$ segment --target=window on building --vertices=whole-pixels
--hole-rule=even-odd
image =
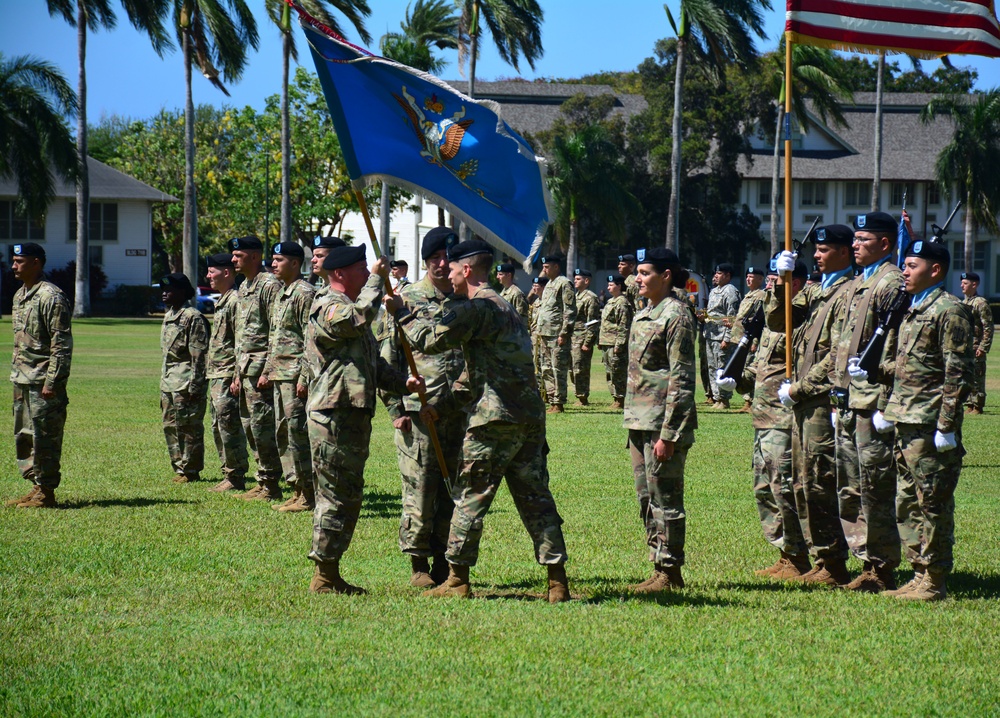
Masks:
[[[90,261],[90,265],[94,267],[94,265],[103,267],[103,251],[104,247],[100,245],[93,245],[88,247]]]
[[[770,224],[771,220],[771,214],[769,213],[764,213],[760,215],[761,223],[764,224]]]
[[[89,231],[91,241],[118,241],[118,205],[113,203],[90,202]],[[75,202],[69,204],[69,241],[75,242],[77,233],[76,214],[76,205]]]
[[[915,203],[916,197],[913,183],[908,183],[894,182],[891,187],[890,198],[890,207],[897,208],[902,208],[905,202],[911,206]]]
[[[986,265],[989,248],[989,242],[983,241],[974,243],[973,260],[973,270],[986,270]]]
[[[953,242],[951,269],[956,272],[961,272],[966,271],[964,253],[964,241],[956,241]]]
[[[40,222],[29,218],[26,214],[19,212],[15,201],[4,200],[0,202],[0,240],[41,242],[45,240],[45,232],[44,221]]]
[[[805,207],[817,206],[821,207],[825,207],[827,203],[827,182],[802,182],[800,186],[800,206]]]
[[[928,206],[937,206],[941,204],[941,189],[939,184],[935,183],[929,183],[927,187],[927,197],[926,202]]]
[[[771,198],[772,180],[758,180],[758,194],[757,203],[759,207],[771,207]],[[777,203],[782,204],[784,200],[783,195],[783,179],[779,183]]]
[[[866,182],[845,182],[845,196],[844,207],[865,207],[870,205],[871,193],[871,184]]]

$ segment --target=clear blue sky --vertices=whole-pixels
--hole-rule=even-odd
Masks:
[[[546,14],[543,30],[544,55],[537,63],[534,71],[522,63],[523,78],[575,77],[600,71],[633,69],[651,54],[655,41],[671,33],[661,2],[654,0],[618,0],[612,4],[595,0],[541,0]],[[179,49],[161,59],[150,48],[148,40],[135,31],[124,17],[120,3],[111,0],[120,17],[117,30],[92,34],[88,37],[88,118],[93,124],[106,114],[145,119],[163,108],[182,108],[184,95],[183,71]],[[32,54],[56,63],[75,86],[77,74],[75,31],[60,18],[49,17],[44,0],[26,0],[16,3],[5,0],[0,27],[0,50],[6,55]],[[228,87],[233,97],[227,98],[195,71],[194,102],[262,108],[266,96],[280,92],[280,42],[278,32],[263,12],[263,0],[249,0],[257,15],[261,41],[259,51],[253,54],[242,82]],[[374,11],[366,25],[376,40],[387,31],[396,30],[405,13],[408,0],[370,0]],[[979,89],[1000,85],[1000,60],[972,57],[954,57],[955,65],[973,65],[979,72]],[[476,74],[482,80],[516,76],[514,69],[503,64],[487,39]],[[773,49],[784,26],[783,4],[768,14],[768,40],[759,44],[763,50]],[[441,76],[446,79],[460,79],[454,53],[446,53],[453,61]],[[296,30],[301,59],[312,69],[301,31]],[[933,71],[937,62],[924,62],[925,71]],[[675,10],[679,0],[671,0],[670,7]]]

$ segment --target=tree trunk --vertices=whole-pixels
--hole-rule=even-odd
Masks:
[[[478,2],[473,3],[473,19],[472,24],[475,30],[471,35],[470,50],[470,66],[468,94],[470,98],[475,98],[475,84],[478,44],[479,26],[479,13]]]
[[[76,188],[76,216],[77,222],[75,295],[73,317],[85,317],[90,315],[89,248],[89,177],[87,161],[86,74],[85,66],[86,56],[87,12],[82,0],[77,1],[78,57],[79,61],[77,153],[78,173]]]
[[[183,33],[183,49],[185,72],[186,92],[185,115],[185,176],[183,229],[182,246],[183,272],[195,287],[198,283],[197,270],[198,247],[197,224],[197,211],[194,178],[195,145],[194,140],[194,125],[195,119],[192,92],[192,82],[191,65],[192,65],[190,32],[186,29]]]
[[[571,195],[569,199],[570,203],[569,237],[568,242],[566,264],[566,273],[572,279],[577,265],[578,245],[578,221],[576,213],[576,206],[575,197]]]
[[[674,96],[674,113],[672,127],[671,186],[667,221],[666,240],[665,247],[677,251],[679,244],[679,212],[680,200],[679,195],[681,175],[682,90],[684,66],[684,50],[685,42],[684,38],[678,38]]]
[[[964,249],[964,266],[966,272],[976,271],[973,268],[973,251],[974,247],[975,231],[972,201],[972,194],[968,191],[965,206],[965,216]]]
[[[784,104],[779,102],[778,107],[776,131],[774,143],[771,195],[770,249],[772,258],[778,250],[779,246],[778,196],[780,185],[780,165],[781,131],[784,115]]]
[[[281,102],[281,196],[279,242],[290,241],[291,236],[290,168],[291,146],[288,93],[290,56],[291,48],[291,34],[290,29],[282,34],[283,68]],[[285,4],[283,11],[289,8]]]
[[[883,88],[885,69],[885,55],[884,51],[879,54],[877,70],[876,119],[874,157],[874,172],[870,210],[874,212],[879,209],[880,197],[883,125]]]
[[[389,257],[390,247],[390,187],[388,183],[382,181],[382,188],[380,206],[380,234],[379,239],[381,252],[383,256]]]

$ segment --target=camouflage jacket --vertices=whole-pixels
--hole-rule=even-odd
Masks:
[[[735,319],[740,306],[741,298],[739,291],[731,284],[727,284],[720,287],[714,287],[709,294],[706,310],[706,320],[703,326],[705,338],[710,341],[730,341],[732,329],[724,325],[720,320],[724,318]]]
[[[425,353],[438,353],[459,347],[463,348],[469,375],[470,397],[468,427],[474,427],[496,422],[519,424],[545,425],[545,406],[540,396],[535,374],[532,350],[527,330],[512,307],[490,288],[483,286],[469,299],[456,298],[439,322],[434,324],[427,318],[401,310],[397,315],[397,322],[412,345]]]
[[[411,348],[418,373],[425,380],[427,400],[442,414],[460,411],[469,401],[465,361],[461,346],[435,354],[426,354],[415,348]],[[408,286],[399,294],[408,310],[432,323],[438,323],[454,301],[434,287],[428,275],[418,282]],[[409,373],[409,368],[400,341],[400,331],[391,317],[388,322],[392,329],[389,336],[381,343],[380,354],[390,364],[403,373]],[[417,412],[421,408],[419,397],[415,394],[404,396],[383,390],[380,395],[392,419],[400,418],[406,412]]]
[[[884,412],[887,420],[909,424],[934,424],[941,433],[955,432],[961,428],[964,401],[973,383],[974,371],[972,330],[967,314],[958,299],[941,287],[930,293],[919,306],[908,311],[899,330],[898,350],[894,364],[894,382],[891,397]]]
[[[645,306],[645,302],[640,295],[635,273],[628,275],[625,279],[624,295],[631,305],[633,310],[633,314],[637,312]]]
[[[317,294],[311,306],[305,341],[305,363],[303,369],[309,384],[308,411],[322,411],[340,408],[364,408],[374,415],[376,386],[401,394],[405,393],[406,377],[379,357],[374,337],[369,327],[382,298],[383,279],[374,273],[368,279],[355,302],[338,290],[329,288]]]
[[[731,329],[730,341],[735,344],[740,341],[744,333],[743,323],[747,318],[756,302],[765,302],[765,290],[761,289],[757,289],[749,292],[745,295],[740,303],[735,320]]]
[[[261,272],[252,280],[243,281],[238,291],[235,330],[235,339],[237,363],[237,372],[240,377],[253,378],[260,376],[265,367],[269,344],[271,307],[282,287],[281,281],[270,272]]]
[[[317,290],[303,279],[296,279],[278,293],[271,307],[269,348],[265,370],[267,377],[273,381],[299,381],[301,370],[305,339],[305,331],[308,324],[311,306]]]
[[[894,293],[903,283],[901,270],[890,260],[883,264],[866,280],[863,273],[854,278],[851,285],[843,292],[837,307],[833,341],[831,347],[831,379],[834,385],[843,388],[849,387],[849,408],[872,411],[885,408],[893,381],[892,362],[896,355],[896,331],[889,331],[881,360],[883,368],[877,377],[873,376],[863,381],[853,380],[847,372],[847,366],[851,355],[861,355],[877,326],[876,306]],[[860,316],[859,306],[867,293],[873,293],[864,316]],[[856,330],[859,338],[853,338]],[[856,342],[857,348],[851,353]]]
[[[573,286],[565,276],[559,276],[547,283],[544,289],[537,310],[537,334],[542,337],[563,337],[570,340],[577,314],[576,298]]]
[[[761,335],[756,353],[748,362],[737,384],[737,390],[742,393],[753,392],[751,410],[752,422],[755,429],[777,429],[792,430],[792,409],[783,405],[778,398],[778,391],[786,376],[786,348],[784,331],[778,332],[765,328]],[[798,341],[801,329],[796,329],[793,335],[793,343]]]
[[[627,429],[659,432],[661,440],[685,445],[693,443],[697,420],[695,401],[696,362],[695,357],[696,330],[692,314],[682,301],[671,295],[654,307],[646,307],[636,314],[632,324],[629,341],[629,360],[623,426]]]
[[[634,311],[626,296],[623,294],[608,300],[602,313],[598,346],[602,348],[613,348],[616,353],[623,353],[627,351],[629,334],[633,318]]]
[[[14,335],[14,343],[10,381],[17,384],[30,385],[41,385],[50,390],[67,382],[69,377],[73,345],[71,329],[71,311],[66,295],[55,285],[46,281],[40,281],[29,290],[23,286],[18,289],[13,299],[12,324]]]
[[[512,284],[511,286],[503,289],[500,294],[515,310],[519,315],[527,327],[529,320],[529,307],[523,292],[516,284]]]
[[[984,297],[976,296],[964,298],[963,303],[966,307],[972,321],[975,342],[974,350],[981,350],[985,353],[990,352],[994,331],[993,315],[988,302]]]
[[[577,313],[573,331],[573,343],[589,347],[592,351],[596,347],[600,328],[601,318],[600,304],[596,294],[588,289],[580,292],[576,295]]]
[[[175,392],[193,394],[204,393],[207,385],[206,367],[209,343],[209,323],[198,310],[188,307],[180,309],[167,308],[161,329],[161,350],[163,357],[160,386],[161,392]]]
[[[231,289],[222,295],[217,303],[213,316],[211,333],[209,345],[206,374],[208,379],[227,379],[231,381],[236,372],[235,337],[235,323],[237,300],[236,290]]]

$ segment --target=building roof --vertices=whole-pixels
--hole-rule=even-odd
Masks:
[[[88,156],[90,196],[92,200],[145,200],[157,202],[178,202],[178,199],[129,176]],[[76,185],[56,175],[55,182],[55,198],[76,198]],[[0,178],[0,196],[17,196],[17,185],[14,178]]]
[[[883,101],[882,181],[932,181],[936,180],[934,166],[938,154],[952,140],[953,122],[945,116],[927,124],[920,121],[919,113],[935,95],[927,93],[884,93]],[[875,93],[854,93],[854,102],[843,111],[849,127],[829,126],[827,134],[833,138],[842,140],[842,149],[838,151],[797,152],[793,154],[793,178],[808,180],[872,180],[874,175]],[[752,163],[740,158],[738,170],[744,178],[771,178],[773,163],[773,147],[754,150]]]
[[[564,83],[551,83],[516,81],[476,82],[476,99],[491,99],[501,104],[501,116],[514,130],[522,134],[534,134],[549,129],[560,115],[560,109],[563,103],[574,96],[581,93],[590,97],[612,93],[616,99],[612,116],[624,115],[627,119],[647,108],[646,100],[640,95],[617,93],[611,86]],[[460,92],[468,93],[468,82],[448,81],[450,85]]]

